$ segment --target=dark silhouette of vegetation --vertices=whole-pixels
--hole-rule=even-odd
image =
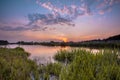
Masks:
[[[64,46],[78,47],[83,47],[98,48],[120,48],[120,35],[115,36],[111,37],[110,37],[106,39],[100,40],[101,39],[96,40],[92,40],[79,42],[71,42],[73,41],[67,42],[56,42],[52,41],[48,42],[32,42],[34,41],[30,42],[26,42],[22,41],[17,42],[17,44],[22,45],[37,45],[52,46],[59,46],[66,47]]]
[[[116,40],[120,40],[120,35],[114,35],[116,36],[112,36],[104,40],[114,40],[115,41]]]
[[[0,40],[0,45],[6,45],[10,43],[6,40]]]
[[[28,42],[21,41],[17,42],[17,44],[22,45],[34,45],[33,40],[32,42]]]
[[[59,46],[66,47],[64,46],[77,47],[83,47],[98,48],[120,48],[120,35],[116,35],[102,40],[98,39],[99,40],[92,40],[77,42],[71,42],[73,41],[67,42],[57,42],[53,41],[47,42],[35,42],[31,41],[31,42],[20,41],[16,43],[9,43],[8,41],[4,40],[0,40],[0,45],[14,44],[23,45],[37,45],[52,46]]]
[[[53,42],[55,41],[47,42],[27,42],[21,41],[23,42],[19,42],[16,44],[23,45],[38,45],[51,46],[59,46],[66,47],[64,46],[78,47],[85,47],[98,48],[120,48],[120,41],[106,41],[100,40],[102,41],[98,40],[99,41],[95,40],[93,40],[91,41],[76,42]]]

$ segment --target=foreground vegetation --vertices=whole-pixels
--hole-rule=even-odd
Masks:
[[[38,65],[33,61],[29,59],[28,58],[30,54],[26,52],[21,48],[18,48],[20,47],[14,49],[0,48],[0,80],[120,80],[120,54],[118,50],[106,50],[108,49],[102,50],[96,54],[91,53],[91,52],[79,49],[76,49],[68,51],[64,50],[58,51],[58,52],[54,57],[54,59],[57,61],[54,63],[50,63],[46,65],[42,64],[38,64]]]
[[[97,54],[96,55],[91,53],[92,52],[87,52],[83,50],[74,50],[70,52],[66,51],[62,51],[62,53],[58,53],[55,57],[55,59],[61,62],[61,61],[63,62],[67,62],[67,65],[62,69],[62,73],[58,76],[60,76],[60,80],[120,80],[120,59],[118,57],[119,54],[115,51],[105,50],[103,53],[102,51]],[[73,56],[70,55],[75,55]],[[66,54],[67,52],[67,56]]]
[[[0,80],[31,80],[32,76],[33,77],[36,79],[38,79],[37,66],[35,62],[29,59],[28,58],[28,57],[30,54],[24,51],[24,49],[18,47],[14,49],[0,48]]]
[[[54,58],[57,62],[56,63],[52,63],[45,66],[44,65],[44,69],[42,66],[41,72],[44,72],[44,75],[47,75],[42,79],[45,80],[50,80],[52,79],[51,78],[51,76],[55,76],[55,78],[53,79],[52,80],[116,80],[120,80],[120,57],[119,59],[120,53],[119,54],[118,50],[110,50],[104,49],[106,50],[101,50],[99,53],[95,54],[92,53],[84,50],[79,49],[75,49],[75,50],[68,51],[64,50],[59,51],[54,57]]]

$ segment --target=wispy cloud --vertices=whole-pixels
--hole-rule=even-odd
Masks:
[[[44,30],[43,31],[48,29],[50,28],[46,26],[52,25],[56,25],[57,24],[62,25],[75,26],[75,25],[72,21],[72,20],[67,17],[62,17],[59,15],[60,16],[55,16],[52,14],[29,14],[28,17],[29,21],[30,21],[28,25],[28,26],[32,26],[32,30],[36,31],[40,30]]]
[[[74,4],[66,5],[62,4],[59,0],[59,3],[63,5],[60,7],[61,6],[57,6],[51,2],[53,1],[51,0],[42,2],[41,0],[36,0],[36,2],[37,4],[51,12],[50,14],[35,14],[29,15],[29,16],[30,23],[40,23],[38,24],[43,26],[47,25],[58,24],[64,25],[62,24],[67,24],[69,26],[75,26],[75,24],[73,22],[75,19],[81,16],[87,15],[91,15],[99,13],[101,15],[102,13],[102,15],[106,13],[106,12],[110,12],[112,9],[112,8],[115,4],[120,2],[120,0],[79,0],[79,2],[75,2],[80,4],[78,5]]]
[[[99,10],[103,10],[104,8],[104,12],[106,7],[108,8],[111,8],[111,6],[115,5],[115,4],[120,2],[120,0],[80,0],[75,3],[79,3],[79,5],[75,5],[74,3],[69,5],[64,5],[63,3],[62,7],[55,6],[55,4],[51,4],[53,3],[51,1],[53,0],[45,1],[46,2],[41,2],[41,0],[36,0],[36,3],[42,7],[47,9],[47,10],[51,11],[51,13],[55,16],[59,15],[64,16],[66,16],[70,18],[74,18],[78,17],[82,15],[87,15],[85,14],[89,15],[93,14],[91,13],[95,14],[94,11],[94,10],[98,10],[99,13]],[[60,4],[62,4],[61,2]]]
[[[59,16],[55,16],[52,14],[31,14],[27,16],[29,17],[28,18],[30,22],[29,25],[33,24],[37,24],[37,23],[42,26],[47,25],[60,24],[66,24],[70,26],[73,26],[75,24],[72,24],[72,20],[66,17],[65,19],[65,17],[61,17],[59,14]]]
[[[66,16],[70,18],[75,18],[84,14],[91,14],[90,11],[90,7],[88,7],[86,2],[80,1],[83,3],[78,6],[74,4],[68,5],[63,5],[63,7],[58,7],[53,4],[49,1],[48,3],[48,1],[43,3],[39,0],[36,0],[36,3],[44,8],[49,9],[47,10],[51,11],[51,13],[55,16],[61,15],[62,16]]]
[[[7,31],[23,31],[27,30],[38,31],[53,30],[57,29],[55,27],[51,27],[51,29],[49,25],[58,25],[56,24],[63,25],[74,26],[75,25],[72,21],[72,20],[66,17],[67,18],[59,16],[55,16],[52,14],[29,14],[28,17],[29,22],[25,24],[15,23],[7,24],[9,23],[1,23],[0,26],[0,30]]]

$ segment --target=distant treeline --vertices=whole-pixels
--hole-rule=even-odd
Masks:
[[[25,42],[23,41],[17,42],[17,44],[22,45],[38,45],[51,46],[59,46],[66,47],[64,46],[78,47],[85,47],[98,48],[120,48],[120,40],[115,41],[117,40],[113,41],[109,41],[97,40],[92,41],[94,40],[90,41],[78,42],[53,42],[55,41],[47,42]]]
[[[6,40],[0,40],[0,45],[6,45],[10,43]]]
[[[120,34],[118,35],[112,36],[104,40],[120,40]]]
[[[102,40],[98,39],[99,40],[93,40],[78,42],[71,42],[73,41],[67,42],[56,42],[52,41],[48,42],[27,42],[21,41],[17,42],[17,44],[26,45],[37,45],[52,46],[63,46],[64,48],[64,46],[79,47],[84,47],[99,48],[120,48],[120,35],[115,35],[117,36],[113,36]]]
[[[37,45],[52,46],[63,46],[64,48],[64,46],[79,47],[84,47],[99,48],[120,48],[120,35],[115,35],[117,36],[113,36],[102,40],[98,39],[99,40],[93,40],[78,42],[71,42],[73,41],[67,42],[57,42],[53,41],[47,42],[32,42],[34,41],[30,42],[20,41],[16,43],[9,43],[11,44],[26,45]],[[7,44],[10,42],[6,41],[1,41],[0,45],[1,44]]]

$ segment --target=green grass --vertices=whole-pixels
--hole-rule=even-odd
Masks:
[[[94,54],[88,51],[79,49],[73,49],[75,50],[68,51],[64,50],[58,51],[58,52],[54,57],[54,59],[58,62],[54,63],[51,63],[45,66],[42,67],[44,68],[40,70],[43,72],[44,72],[43,78],[44,76],[43,80],[48,80],[50,79],[50,75],[52,75],[57,76],[56,80],[120,80],[120,59],[118,57],[120,54],[118,54],[118,50],[112,50],[106,49],[97,53],[98,54]]]
[[[24,49],[18,47],[14,49],[2,48],[0,48],[0,80],[32,80],[32,77],[34,77],[34,80],[41,80],[39,79],[46,80],[50,80],[51,77],[54,76],[54,79],[52,80],[120,80],[120,58],[117,58],[120,56],[120,52],[118,52],[119,50],[112,49],[114,50],[104,49],[104,50],[99,52],[96,54],[94,54],[88,51],[79,49],[69,50],[71,51],[62,50],[58,51],[58,52],[54,57],[54,59],[58,62],[52,63],[50,63],[46,65],[41,65],[43,64],[37,65],[37,63],[29,59],[28,58],[30,54],[24,51]]]
[[[96,54],[96,55],[91,53],[91,52],[83,50],[72,50],[71,52],[67,51],[66,52],[67,54],[63,53],[66,51],[61,51],[61,56],[59,51],[59,53],[55,55],[55,59],[61,62],[61,59],[65,60],[69,60],[68,61],[72,58],[72,61],[65,66],[62,70],[59,79],[62,80],[120,80],[120,59],[118,57],[117,51],[115,50],[111,51],[113,50],[104,50],[102,53],[102,51]],[[70,56],[70,55],[74,55],[75,56]],[[58,57],[59,55],[59,59]],[[65,58],[67,59],[64,59]]]
[[[34,76],[37,80],[37,67],[36,63],[29,59],[28,58],[28,57],[30,54],[24,51],[24,49],[18,47],[14,49],[2,48],[0,48],[0,80],[31,80],[31,78],[30,74],[34,74],[36,76]]]

